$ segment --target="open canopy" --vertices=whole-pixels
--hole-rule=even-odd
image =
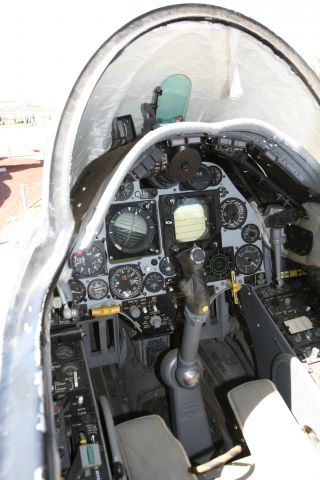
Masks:
[[[153,90],[172,74],[184,74],[191,80],[191,91],[186,121],[214,122],[238,118],[247,118],[263,120],[290,137],[320,161],[320,142],[318,132],[320,128],[320,110],[317,102],[298,72],[282,57],[281,53],[241,29],[241,25],[233,26],[199,18],[175,21],[149,30],[125,46],[118,55],[102,72],[85,106],[74,143],[72,165],[72,184],[77,178],[84,167],[111,147],[111,128],[113,117],[131,114],[139,134],[143,120],[141,110],[141,104],[151,101]],[[107,44],[96,54],[99,60]]]

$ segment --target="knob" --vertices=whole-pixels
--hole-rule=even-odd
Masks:
[[[309,330],[308,329],[305,333],[305,336],[306,340],[311,341],[312,339],[312,332]]]
[[[310,306],[306,306],[305,311],[306,309],[306,313],[307,312],[311,311],[311,307]]]
[[[195,246],[194,246],[191,251],[190,254],[191,259],[197,264],[201,264],[204,262],[205,258],[205,254],[204,250],[199,247]]]
[[[287,307],[290,306],[291,302],[291,298],[290,297],[286,297],[284,300],[285,307],[286,305]]]
[[[131,316],[135,319],[139,318],[141,314],[140,309],[135,305],[131,305],[129,309]]]
[[[273,297],[275,298],[272,298],[271,302],[272,306],[277,307],[280,305],[280,301],[277,297]]]
[[[151,317],[150,322],[151,326],[152,326],[156,329],[161,327],[161,322],[162,324],[161,317],[157,315],[155,315]]]
[[[295,335],[294,338],[295,342],[297,343],[301,343],[302,339],[302,337],[300,333],[299,333]]]

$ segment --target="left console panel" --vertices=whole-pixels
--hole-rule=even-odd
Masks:
[[[52,364],[52,392],[56,431],[57,446],[60,457],[62,478],[66,480],[82,479],[89,480],[107,480],[111,478],[100,421],[89,370],[85,358],[81,331],[78,327],[53,328],[51,332]]]

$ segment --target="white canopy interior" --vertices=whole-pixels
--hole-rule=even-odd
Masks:
[[[169,24],[146,33],[128,46],[104,72],[94,89],[83,113],[74,144],[72,170],[72,184],[86,165],[109,149],[111,144],[111,125],[114,117],[131,114],[139,134],[142,124],[141,104],[151,101],[154,88],[159,85],[170,75],[180,73],[188,76],[192,83],[192,88],[186,121],[216,122],[236,118],[251,118],[265,121],[289,136],[320,161],[320,111],[319,106],[304,83],[292,70],[289,65],[269,48],[252,36],[238,29],[220,24],[215,24],[208,21],[183,21]]]

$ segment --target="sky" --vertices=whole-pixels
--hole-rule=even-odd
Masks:
[[[15,100],[19,102],[28,102],[55,107],[66,101],[69,92],[85,65],[99,47],[112,33],[132,19],[148,10],[167,4],[186,3],[178,0],[135,0],[118,0],[114,2],[106,0],[2,0],[1,11],[1,36],[0,51],[1,65],[0,88],[0,101]],[[319,26],[320,2],[316,0],[290,0],[216,0],[214,4],[238,11],[259,21],[283,38],[301,54],[309,64],[320,72],[320,31]],[[212,3],[207,0],[202,3]]]

